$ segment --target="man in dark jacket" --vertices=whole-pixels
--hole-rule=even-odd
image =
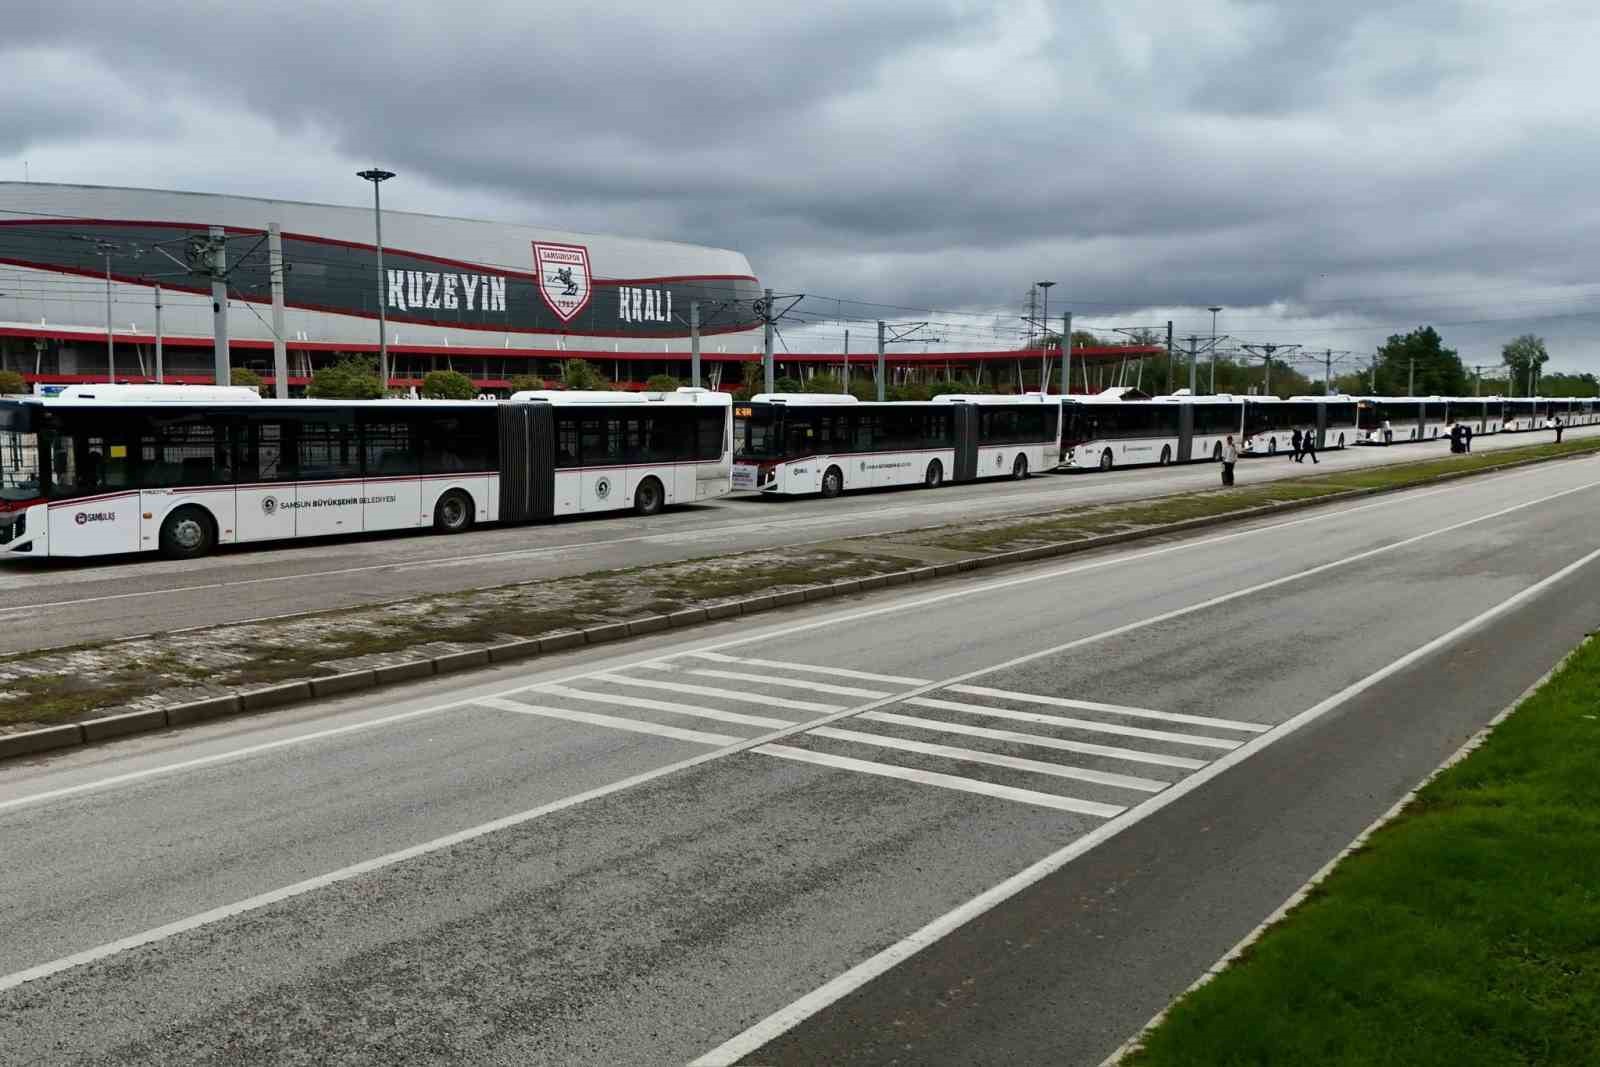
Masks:
[[[1298,463],[1302,461],[1302,432],[1297,426],[1293,431],[1291,439],[1293,454],[1293,460]]]

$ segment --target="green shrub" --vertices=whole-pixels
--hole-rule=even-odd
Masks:
[[[464,400],[473,399],[476,395],[476,389],[471,379],[465,374],[451,370],[434,370],[425,376],[420,392],[424,398],[433,399]]]
[[[676,377],[666,374],[659,374],[650,377],[645,384],[645,390],[652,392],[671,392],[679,388],[681,383]]]
[[[331,366],[314,371],[307,389],[307,397],[322,399],[380,399],[384,394],[374,363],[365,357],[350,356]]]
[[[22,394],[29,391],[26,381],[20,373],[10,370],[0,370],[0,394]]]
[[[574,390],[603,390],[609,388],[610,383],[596,366],[582,359],[573,359],[563,362],[563,381],[566,388]]]

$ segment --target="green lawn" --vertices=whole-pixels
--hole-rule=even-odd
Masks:
[[[1600,641],[1592,641],[1495,731],[1482,747],[1425,787],[1404,813],[1338,866],[1309,899],[1263,936],[1235,965],[1180,1001],[1127,1063],[1141,1066],[1201,1064],[1600,1065]]]

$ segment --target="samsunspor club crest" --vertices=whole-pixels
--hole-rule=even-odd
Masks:
[[[533,242],[533,250],[540,291],[547,304],[563,323],[571,322],[589,303],[592,293],[590,265],[586,246]]]

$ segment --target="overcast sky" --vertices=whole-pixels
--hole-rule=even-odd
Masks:
[[[376,161],[401,175],[385,187],[385,206],[727,246],[746,252],[765,284],[829,298],[805,306],[847,318],[935,319],[955,348],[1010,337],[1030,281],[1053,279],[1052,316],[1069,305],[1091,327],[1177,323],[1178,333],[1211,331],[1205,304],[1224,304],[1219,330],[1237,337],[1367,353],[1387,334],[1431,322],[1469,363],[1497,363],[1502,342],[1527,330],[1547,338],[1554,368],[1600,371],[1600,130],[1598,126],[1600,10],[1593,2],[1254,3],[1142,0],[1098,4],[724,3],[411,2],[245,5],[55,1],[9,8],[0,42],[0,176],[48,181],[135,185],[362,204],[369,190],[352,172]],[[839,326],[814,326],[803,347],[838,346]]]

